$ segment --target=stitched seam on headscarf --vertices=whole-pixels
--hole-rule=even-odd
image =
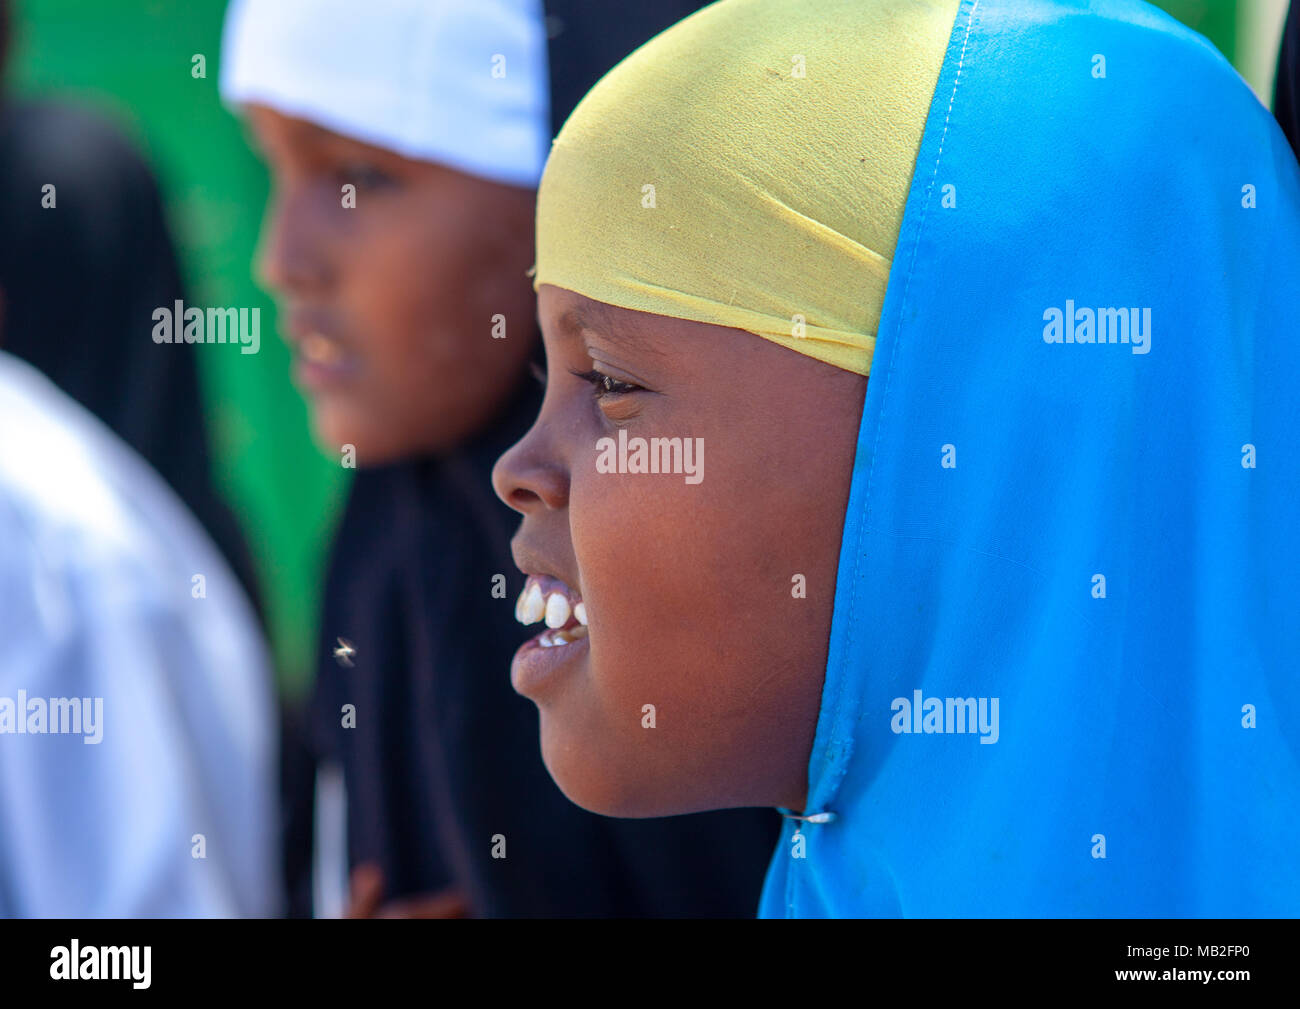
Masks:
[[[916,228],[898,312],[898,317],[885,376],[885,387],[881,397],[881,409],[868,470],[863,518],[856,531],[854,566],[849,599],[849,613],[855,612],[862,552],[860,546],[864,526],[868,523],[874,471],[881,431],[884,426],[886,407],[909,292],[919,248],[930,206],[971,33],[979,0],[974,0],[969,10],[964,37],[949,104],[940,138],[934,169],[927,188],[921,216]],[[844,749],[824,802],[829,803],[847,772],[854,736],[852,731],[844,742]],[[841,679],[834,702],[835,710],[834,723],[838,725],[844,685]],[[851,655],[855,624],[850,620],[844,651]],[[862,716],[862,712],[854,722],[855,729]],[[833,736],[828,745],[835,746]]]

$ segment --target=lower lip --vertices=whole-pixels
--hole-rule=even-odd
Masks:
[[[294,360],[294,377],[296,384],[302,387],[317,390],[345,384],[356,372],[355,364],[347,360],[327,365],[297,356]]]
[[[568,645],[542,647],[535,638],[525,643],[515,654],[511,669],[511,680],[514,690],[523,696],[531,698],[566,673],[572,671],[580,661],[586,658],[589,650],[589,637],[584,637]]]

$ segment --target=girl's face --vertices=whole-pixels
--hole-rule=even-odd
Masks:
[[[584,606],[587,628],[560,634],[574,642],[543,648],[535,637],[517,653],[511,673],[515,688],[539,706],[543,758],[559,786],[576,804],[605,815],[646,817],[750,805],[802,809],[825,668],[840,544],[866,379],[737,330],[615,308],[545,284],[539,290],[539,310],[548,365],[546,395],[535,426],[497,462],[493,482],[500,497],[525,517],[513,542],[515,562],[541,590],[519,604],[526,619],[553,594]],[[655,448],[657,472],[637,472],[639,438]],[[567,614],[557,597],[550,618],[558,624]],[[683,450],[663,447],[649,439],[680,439]]]
[[[295,380],[310,401],[317,438],[325,448],[355,445],[358,465],[376,465],[419,454],[451,449],[489,421],[518,386],[535,339],[533,295],[526,274],[532,261],[534,192],[487,181],[362,143],[262,107],[250,106],[246,112],[254,136],[272,171],[273,189],[265,220],[258,265],[262,281],[280,299],[280,327],[295,353]],[[494,338],[494,318],[505,320],[504,338]],[[354,207],[346,206],[344,186],[355,186]]]

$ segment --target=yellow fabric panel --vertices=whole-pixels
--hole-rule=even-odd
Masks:
[[[548,283],[618,307],[743,329],[841,368],[867,375],[913,166],[960,0],[719,0],[657,36],[609,72],[580,103],[553,144],[538,194],[536,287]]]

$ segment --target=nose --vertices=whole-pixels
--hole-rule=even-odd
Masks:
[[[569,478],[567,469],[550,448],[544,419],[540,416],[522,439],[504,453],[497,461],[493,469],[492,481],[495,492],[505,504],[525,516],[565,508],[568,503]]]
[[[279,294],[306,297],[318,294],[330,284],[331,276],[328,261],[328,242],[320,211],[315,209],[311,192],[305,187],[296,187],[291,191],[273,194],[268,203],[257,255],[257,272],[260,283],[266,288]]]

